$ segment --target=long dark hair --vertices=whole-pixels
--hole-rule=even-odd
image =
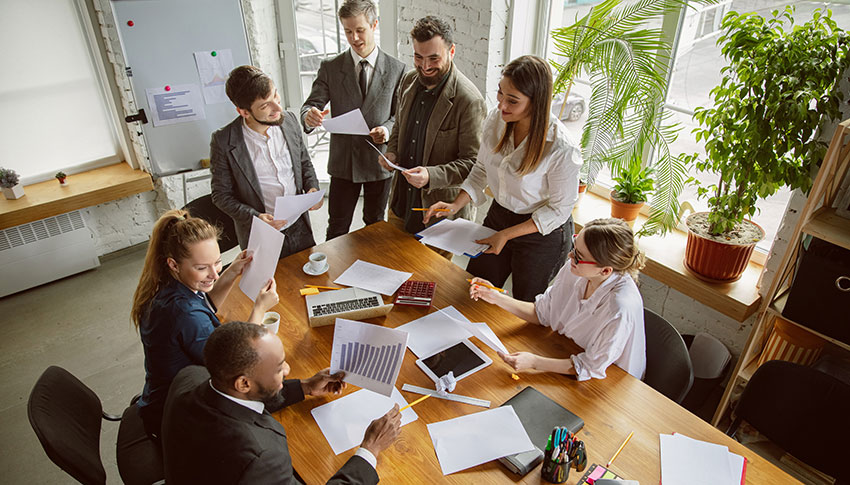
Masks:
[[[536,169],[543,157],[549,123],[551,102],[553,90],[553,79],[550,66],[542,59],[536,56],[526,55],[511,61],[502,71],[502,76],[510,80],[519,91],[530,99],[531,117],[530,131],[528,135],[526,153],[517,171],[521,175],[527,174]],[[498,153],[505,147],[514,129],[515,122],[509,122],[495,150]]]

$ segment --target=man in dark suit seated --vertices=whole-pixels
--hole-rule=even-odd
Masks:
[[[303,400],[305,395],[319,396],[329,393],[339,393],[345,386],[342,373],[330,375],[328,368],[305,380],[284,380],[290,371],[280,339],[259,325],[240,322],[233,322],[216,328],[206,343],[204,357],[207,368],[196,366],[186,367],[176,376],[171,386],[165,408],[162,431],[166,484],[194,483],[215,484],[296,484],[301,482],[291,463],[285,430],[269,413]],[[400,414],[397,405],[385,415],[373,421],[367,429],[360,448],[327,483],[376,484],[379,479],[375,468],[378,454],[394,442],[400,431]]]

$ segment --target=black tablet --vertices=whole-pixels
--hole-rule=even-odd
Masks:
[[[440,378],[452,371],[457,381],[491,364],[492,360],[479,349],[467,340],[463,340],[457,343],[441,349],[430,355],[417,360],[416,363],[436,384]]]

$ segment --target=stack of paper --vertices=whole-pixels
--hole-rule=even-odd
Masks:
[[[417,234],[421,242],[458,255],[465,255],[471,257],[476,257],[489,248],[489,245],[474,242],[489,237],[498,232],[494,230],[464,219],[459,218],[452,220],[444,220],[429,227]]]
[[[337,278],[333,282],[340,285],[351,286],[383,294],[389,296],[396,292],[401,285],[412,276],[412,273],[394,270],[386,267],[363,261],[358,259]]]
[[[395,329],[407,332],[409,336],[407,343],[408,347],[417,357],[422,358],[429,356],[438,350],[474,336],[495,351],[508,352],[500,340],[486,323],[472,323],[460,312],[451,305],[442,309],[400,326]]]
[[[668,435],[660,434],[661,478],[662,485],[736,485],[745,483],[746,459],[739,455],[730,452],[726,446],[696,440],[680,434]]]

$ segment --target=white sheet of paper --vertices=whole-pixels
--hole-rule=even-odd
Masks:
[[[371,421],[384,415],[397,403],[401,409],[408,404],[397,389],[393,387],[391,398],[365,389],[348,394],[348,395],[312,409],[311,413],[336,456],[337,455],[358,445],[362,442],[366,430]],[[401,427],[419,418],[413,408],[409,408],[401,412]]]
[[[679,434],[673,435],[660,434],[661,478],[664,485],[738,485],[740,481],[740,475],[736,481],[732,475],[728,448],[724,446],[692,439]]]
[[[381,157],[390,167],[396,170],[402,171],[406,170],[404,168],[397,165],[390,161],[380,150],[380,149],[368,140],[365,140]]]
[[[225,92],[225,84],[229,74],[234,68],[232,53],[231,49],[222,49],[214,51],[202,51],[194,52],[194,56],[202,89],[204,99],[207,104],[212,104],[230,102]]]
[[[453,319],[456,324],[464,329],[477,338],[483,343],[492,349],[497,352],[509,353],[504,345],[492,329],[485,322],[471,322],[460,314],[454,307],[446,307],[453,311],[456,315],[446,311],[446,309],[440,310]],[[457,318],[458,314],[463,318]]]
[[[417,319],[396,328],[409,333],[408,347],[417,357],[422,358],[429,356],[439,349],[449,346],[472,336],[473,334],[463,326],[458,324],[458,320],[469,322],[455,307],[450,306]]]
[[[408,339],[408,333],[402,330],[383,327],[355,321],[336,318],[330,365],[330,373],[345,371],[344,381],[389,397],[394,389],[403,359]]]
[[[198,85],[194,84],[169,85],[169,90],[163,88],[150,88],[145,90],[154,127],[205,119],[204,103]]]
[[[412,273],[398,271],[375,264],[364,261],[358,259],[341,274],[334,282],[339,285],[351,286],[383,294],[389,296],[396,292],[400,286],[412,276]]]
[[[314,192],[296,195],[276,197],[275,201],[274,220],[285,220],[289,222],[295,221],[298,217],[321,201],[325,193],[324,188]]]
[[[512,406],[502,406],[496,408],[475,413],[448,420],[427,425],[443,474],[446,475],[469,468],[509,455],[532,450],[534,447]]]
[[[474,242],[488,237],[498,232],[492,229],[465,219],[460,218],[441,222],[431,227],[444,226],[437,230],[428,233],[425,231],[419,232],[420,242],[448,251],[458,255],[476,256],[490,247],[487,245]]]
[[[285,236],[280,232],[258,218],[253,217],[247,250],[252,251],[252,261],[245,267],[238,286],[252,301],[256,299],[261,288],[273,277],[280,255]]]
[[[731,477],[735,485],[740,484],[744,471],[745,458],[743,456],[730,452],[726,446],[702,441],[694,439],[679,433],[674,433],[673,436],[678,439],[687,440],[701,444],[701,446],[710,446],[722,448],[723,450],[727,452],[729,460]]]
[[[370,130],[362,114],[361,110],[358,108],[344,114],[323,120],[322,125],[324,129],[333,134],[365,135],[369,135]]]

